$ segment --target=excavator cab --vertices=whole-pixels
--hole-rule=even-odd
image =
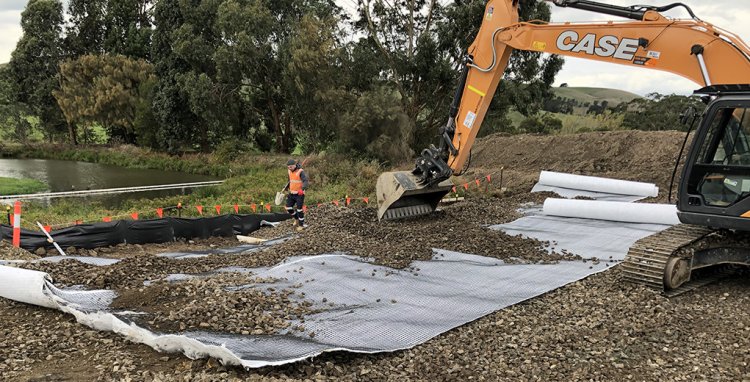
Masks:
[[[700,127],[694,137],[692,147],[684,167],[680,188],[678,206],[680,220],[684,223],[720,228],[750,231],[750,85],[716,85],[700,89],[695,93],[709,95],[713,100],[708,104]]]
[[[721,266],[750,266],[750,248],[740,243],[747,234],[736,231],[750,231],[750,85],[713,85],[697,90],[696,94],[706,95],[709,101],[699,127],[695,134],[683,170],[679,188],[677,207],[679,220],[683,223],[639,240],[631,246],[623,264],[624,278],[630,281],[663,289],[668,296],[678,294],[721,276]],[[698,270],[714,271],[714,276],[693,281],[691,275]],[[711,235],[718,237],[715,242],[704,247],[692,245]],[[723,233],[717,232],[717,228],[727,229]]]

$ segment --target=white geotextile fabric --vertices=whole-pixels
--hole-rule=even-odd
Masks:
[[[260,244],[244,244],[230,248],[215,248],[201,251],[179,252],[175,252],[161,253],[156,256],[161,257],[165,257],[178,260],[184,259],[201,258],[211,255],[228,254],[246,254],[262,250],[270,246],[281,243],[288,240],[294,236],[291,235],[267,241]]]
[[[549,250],[559,252],[564,250],[588,258],[595,257],[604,260],[624,260],[628,250],[637,240],[668,228],[669,225],[632,223],[541,215],[529,215],[510,223],[492,226],[489,228],[500,230],[510,235],[520,235],[527,237],[550,242]]]
[[[676,213],[676,207],[672,205],[645,203],[628,203],[649,196],[657,196],[658,188],[652,184],[558,173],[543,172],[540,175],[540,181],[532,191],[545,188],[542,181],[555,185],[564,185],[572,188],[577,181],[581,189],[566,188],[564,196],[568,197],[585,196],[592,197],[597,200],[571,200],[552,198],[546,200],[542,209],[536,208],[527,209],[524,217],[510,223],[491,226],[490,228],[501,230],[507,233],[551,242],[550,251],[568,251],[586,258],[597,258],[605,260],[623,260],[630,246],[638,240],[679,223]]]
[[[177,260],[208,257],[210,255],[242,255],[262,250],[270,246],[289,240],[292,236],[288,236],[266,241],[260,244],[244,244],[229,248],[214,248],[200,251],[174,252],[161,253],[155,256],[161,257],[165,257]],[[33,260],[0,260],[0,265],[7,265],[24,263],[29,262],[50,262],[57,263],[64,260],[74,260],[85,264],[97,266],[108,266],[120,262],[121,259],[106,258],[89,256],[63,256],[62,255],[45,257]]]
[[[543,215],[577,218],[635,223],[671,225],[679,224],[676,206],[669,204],[641,203],[634,203],[610,201],[547,198],[543,205]]]
[[[541,171],[538,183],[532,188],[531,192],[551,191],[566,198],[572,198],[578,196],[590,197],[599,200],[630,202],[642,199],[648,197],[656,197],[658,194],[658,187],[651,183],[645,183],[589,176],[571,174],[547,171]]]

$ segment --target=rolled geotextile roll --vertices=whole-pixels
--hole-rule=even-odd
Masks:
[[[663,224],[670,225],[679,224],[676,206],[665,204],[635,203],[566,199],[549,198],[544,201],[543,211],[545,215],[603,220],[636,223]]]
[[[0,266],[0,297],[2,297],[16,301],[50,308],[54,308],[58,306],[48,295],[44,293],[49,277],[47,273],[36,271],[4,266]]]
[[[647,197],[656,197],[658,194],[658,187],[651,183],[647,183],[578,175],[546,171],[541,171],[539,179],[539,184],[556,187],[614,194],[642,196]]]

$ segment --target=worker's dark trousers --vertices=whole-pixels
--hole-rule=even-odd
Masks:
[[[304,201],[304,195],[290,194],[287,195],[286,208],[287,212],[291,214],[290,215],[297,220],[300,226],[304,226],[304,213],[303,209]]]

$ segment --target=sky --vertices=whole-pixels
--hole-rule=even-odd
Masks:
[[[631,68],[620,65],[610,65],[581,59],[567,58],[562,70],[557,75],[555,85],[566,83],[570,86],[599,87],[620,89],[643,95],[653,92],[665,94],[689,94],[699,86],[692,82],[676,75],[645,69]],[[736,34],[750,44],[750,8],[745,0],[681,0],[690,7],[699,18]],[[28,0],[0,0],[0,63],[9,62],[11,54],[22,34],[20,24],[21,14]],[[588,21],[618,20],[613,17],[574,9],[557,7],[550,4],[553,22],[573,21],[571,22]],[[607,3],[624,6],[638,4],[646,4],[659,6],[673,3],[677,0],[600,0]],[[675,18],[688,18],[688,14],[680,8],[666,13],[667,16]],[[357,0],[336,0],[349,9]]]

